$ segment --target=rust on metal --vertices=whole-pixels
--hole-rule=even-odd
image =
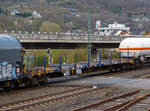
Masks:
[[[144,99],[148,96],[150,96],[150,92],[148,93],[147,93],[136,98],[132,101],[127,104],[121,108],[116,111],[124,111],[130,107],[130,106],[135,104],[140,101]]]
[[[140,92],[140,90],[135,90],[137,91],[133,91],[129,93],[124,94],[117,96],[106,99],[103,100],[99,102],[92,104],[87,105],[80,108],[78,108],[71,111],[86,111],[84,110],[89,109],[97,106],[100,105],[107,103],[120,98],[124,98],[125,97],[134,95]]]
[[[46,97],[59,95],[65,93],[74,91],[78,90],[83,89],[83,86],[82,88],[78,88],[64,91],[52,94],[50,94],[38,97],[26,99],[17,101],[12,103],[11,101],[11,103],[1,104],[0,107],[1,108],[5,106],[8,106],[14,104],[19,104],[21,102],[27,101],[31,101],[37,99],[45,98]],[[87,87],[84,87],[84,89],[85,88]]]
[[[145,111],[150,111],[150,108],[149,108]]]
[[[132,101],[134,100],[129,100],[129,101],[116,105],[103,110],[100,111],[109,111],[117,109],[127,104]]]
[[[90,93],[94,91],[99,90],[99,88],[83,87],[82,88],[78,88],[65,91],[53,94],[52,96],[52,94],[44,96],[42,96],[34,98],[23,100],[15,102],[10,103],[3,105],[1,105],[0,110],[10,111],[14,110],[18,110],[27,109],[34,108],[39,106],[43,106],[43,105],[45,106],[50,104],[50,101],[51,103],[56,102],[60,101],[59,102],[61,101],[59,100],[63,101],[64,100],[71,99],[71,98],[80,96]],[[48,102],[49,104],[47,104]],[[51,97],[53,98],[50,98]]]

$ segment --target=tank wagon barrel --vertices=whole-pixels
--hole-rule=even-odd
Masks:
[[[134,57],[145,56],[150,56],[150,38],[127,38],[123,40],[120,44],[119,49],[121,52],[122,57],[127,57],[127,56],[131,57],[136,56]],[[129,56],[128,54],[129,52]]]
[[[4,87],[4,88],[9,86],[10,87],[15,87],[16,84],[17,86],[17,80],[18,80],[22,78],[23,78],[23,67],[22,60],[23,62],[22,50],[22,46],[19,41],[20,40],[18,40],[14,37],[6,35],[0,35],[0,87]]]
[[[120,43],[119,50],[121,54],[121,56],[125,58],[129,58],[133,60],[135,61],[133,62],[141,62],[148,61],[150,57],[150,38],[127,38],[125,39]]]

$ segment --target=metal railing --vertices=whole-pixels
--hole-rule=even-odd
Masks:
[[[70,41],[68,40],[77,41],[88,41],[88,34],[86,33],[79,33],[81,34],[75,33],[55,33],[49,32],[51,33],[43,32],[45,33],[38,32],[34,33],[36,32],[28,33],[30,32],[25,32],[17,31],[19,32],[10,31],[6,31],[1,33],[11,35],[19,39],[20,40],[66,40]],[[91,41],[121,41],[126,38],[131,37],[138,37],[136,38],[142,37],[142,35],[124,36],[102,36],[98,34],[91,34]]]

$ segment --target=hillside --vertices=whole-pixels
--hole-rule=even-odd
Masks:
[[[16,30],[37,31],[43,31],[47,28],[53,26],[55,30],[46,30],[47,32],[52,31],[63,31],[65,32],[69,30],[76,29],[80,29],[84,31],[87,31],[87,11],[91,9],[92,31],[96,30],[95,29],[95,24],[96,20],[101,20],[103,24],[103,26],[116,21],[120,23],[124,23],[132,28],[134,31],[139,30],[150,31],[150,4],[149,0],[0,0],[0,30]],[[32,14],[34,10],[41,14],[41,18],[33,18]],[[12,11],[15,10],[19,11],[19,14],[13,16],[10,12]],[[43,23],[47,23],[46,25]]]

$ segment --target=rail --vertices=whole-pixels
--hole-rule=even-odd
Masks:
[[[120,111],[124,111],[131,107],[133,105],[140,101],[144,100],[142,99],[147,99],[146,97],[150,96],[150,92],[149,92],[142,94],[132,98],[133,99],[130,99],[124,102],[120,103],[120,99],[119,102],[119,104],[113,106],[107,107],[106,109],[100,110],[103,111],[113,111],[111,110]],[[87,105],[88,106],[83,106],[83,107],[72,110],[73,111],[86,111],[88,109],[95,108],[99,106],[107,103],[112,102],[115,100],[123,98],[128,98],[130,96],[132,97],[134,95],[140,93],[140,90],[138,90],[128,93],[122,95],[109,98],[96,103]],[[150,108],[146,110],[146,111],[150,111]]]
[[[42,96],[34,98],[26,99],[27,100],[22,100],[14,102],[1,105],[0,106],[0,111],[9,111],[16,110],[14,111],[23,110],[21,111],[26,110],[30,110],[30,108],[31,108],[35,107],[34,108],[45,105],[45,106],[55,103],[66,100],[71,99],[75,97],[83,96],[83,95],[91,93],[94,91],[95,92],[97,90],[99,90],[99,88],[83,87],[82,88],[78,88],[65,91],[53,94]]]
[[[99,105],[102,105],[106,103],[116,100],[116,99],[125,98],[125,97],[131,96],[136,94],[140,92],[140,90],[137,90],[129,93],[126,93],[127,94],[119,95],[119,96],[112,97],[98,102],[93,104],[89,104],[89,105],[87,105],[80,108],[75,109],[71,111],[86,111],[87,109],[90,109],[99,106]],[[109,109],[106,109],[110,111],[109,109],[111,109],[110,107]],[[112,109],[113,109],[113,108]]]

